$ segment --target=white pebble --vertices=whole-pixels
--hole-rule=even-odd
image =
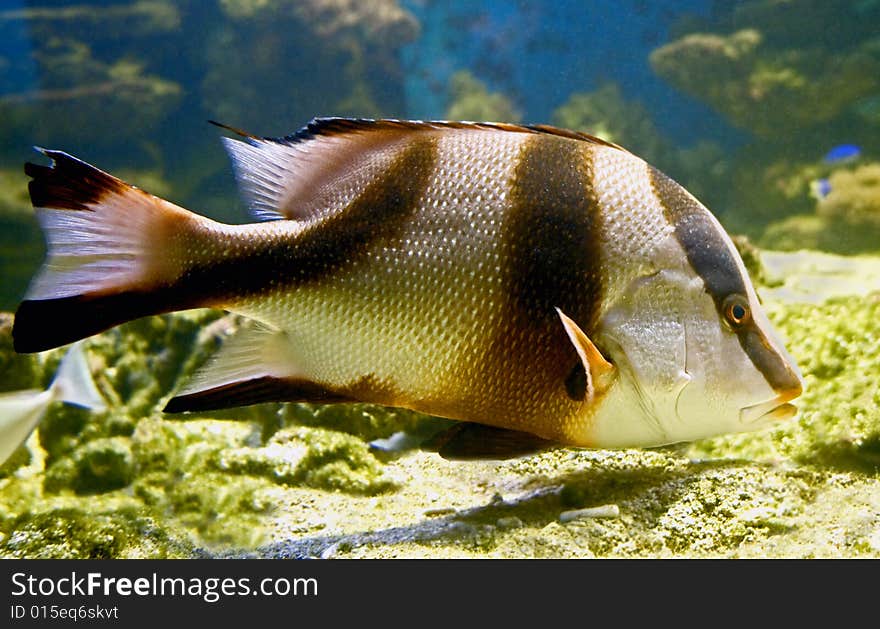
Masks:
[[[600,506],[562,512],[559,516],[559,522],[566,523],[579,519],[594,518],[618,518],[620,515],[619,507],[615,504],[609,504]]]

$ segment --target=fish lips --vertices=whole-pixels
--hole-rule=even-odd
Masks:
[[[788,400],[794,399],[801,391],[793,392],[785,392],[776,397],[766,401],[745,407],[740,410],[740,421],[746,425],[754,425],[759,423],[778,422],[790,419],[795,416],[797,410],[796,406],[788,402]]]

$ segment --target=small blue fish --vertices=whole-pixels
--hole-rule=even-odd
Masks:
[[[813,180],[810,184],[810,192],[813,197],[819,200],[823,199],[828,196],[832,189],[830,182],[827,178],[819,178],[821,179]]]
[[[59,401],[93,410],[98,412],[106,410],[106,406],[92,379],[82,348],[82,344],[78,342],[71,346],[59,365],[55,378],[46,390],[42,391],[34,389],[0,394],[0,464],[4,463],[27,438],[45,414],[52,402]]]
[[[859,158],[861,154],[861,148],[853,144],[842,144],[834,147],[827,152],[822,160],[827,164],[838,164],[850,162]]]

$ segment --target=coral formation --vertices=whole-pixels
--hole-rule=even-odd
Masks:
[[[731,5],[721,32],[690,33],[653,51],[650,58],[653,70],[678,88],[708,103],[736,124],[760,136],[771,138],[811,127],[839,116],[859,100],[876,92],[880,85],[880,46],[871,30],[864,27],[867,16],[861,15],[852,1],[845,6],[814,0],[783,2],[757,0]]]
[[[285,133],[315,115],[387,116],[403,110],[401,78],[395,53],[399,47],[412,40],[418,35],[418,22],[394,0],[366,3],[349,0],[274,1],[224,0],[219,4],[227,20],[218,21],[209,33],[203,54],[207,69],[201,81],[201,98],[206,111],[221,120],[232,120],[240,127],[272,129]],[[303,89],[303,85],[312,85],[320,79],[321,89]],[[278,66],[283,63],[283,77],[278,76]],[[255,101],[261,104],[258,109],[251,106]]]
[[[817,213],[831,223],[845,223],[855,230],[867,230],[869,237],[880,238],[880,161],[860,166],[853,170],[837,170],[829,176],[830,192],[819,200]]]
[[[815,201],[815,212],[795,215],[771,224],[767,227],[761,242],[765,246],[783,250],[789,249],[811,248],[844,253],[870,252],[880,250],[880,163],[872,162],[850,169],[836,169],[827,178],[829,192]]]

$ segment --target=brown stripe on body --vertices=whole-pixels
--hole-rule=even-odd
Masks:
[[[586,380],[581,362],[556,313],[557,307],[573,319],[589,334],[595,325],[602,292],[600,273],[600,207],[592,185],[593,170],[590,146],[577,141],[553,136],[533,136],[524,142],[519,162],[513,174],[509,214],[503,228],[504,258],[507,262],[505,323],[494,343],[493,353],[502,365],[521,365],[520,385],[534,402],[559,394],[572,401],[584,400]]]
[[[257,241],[237,255],[190,268],[181,278],[181,282],[197,291],[206,290],[205,298],[221,303],[257,295],[267,291],[316,283],[363,258],[375,241],[391,239],[403,229],[407,218],[417,210],[433,173],[437,155],[436,138],[432,136],[418,137],[401,151],[388,168],[342,211],[311,227],[294,238],[265,239]]]
[[[693,269],[703,280],[706,290],[713,299],[720,319],[725,321],[724,304],[725,298],[731,295],[740,295],[748,299],[746,281],[733,252],[706,208],[701,205],[678,184],[660,171],[649,166],[648,171],[652,187],[663,208],[664,215],[669,222]],[[777,391],[786,391],[800,386],[799,379],[787,362],[773,347],[754,319],[750,318],[748,322],[734,330],[743,349],[757,369],[763,374],[769,385]]]

